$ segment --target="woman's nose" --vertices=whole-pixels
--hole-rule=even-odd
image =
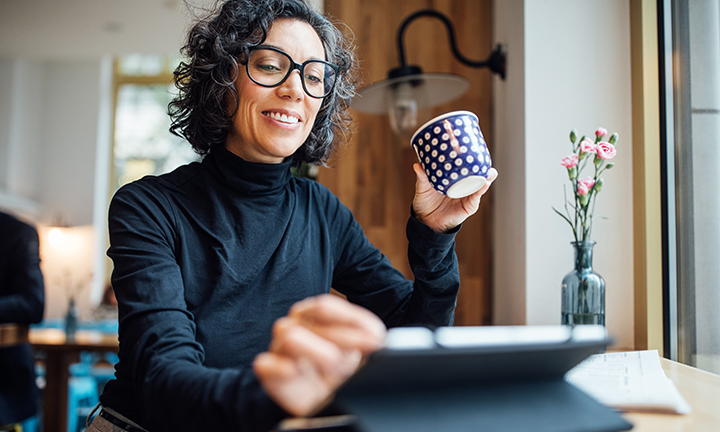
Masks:
[[[294,70],[290,75],[278,88],[279,93],[281,97],[288,97],[294,100],[301,99],[304,95],[304,90],[302,85],[302,81],[300,71]]]

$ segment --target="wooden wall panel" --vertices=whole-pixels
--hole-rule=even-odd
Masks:
[[[385,116],[365,114],[353,111],[356,128],[351,140],[330,162],[331,168],[322,168],[318,180],[329,187],[354,213],[372,243],[383,251],[393,264],[408,277],[412,278],[407,259],[407,243],[405,228],[414,191],[415,178],[411,165],[418,160],[407,139],[395,137]],[[387,71],[399,65],[396,46],[396,33],[403,19],[419,9],[433,8],[447,15],[454,24],[460,53],[474,60],[486,59],[492,49],[491,32],[491,0],[325,0],[325,12],[346,25],[345,32],[354,34],[361,70],[361,79],[365,85],[386,78]],[[420,65],[424,72],[454,73],[466,77],[472,83],[469,92],[460,99],[431,110],[426,120],[435,115],[454,110],[464,109],[476,112],[492,155],[491,104],[491,73],[486,69],[476,69],[464,66],[452,56],[445,26],[438,19],[422,18],[411,23],[405,34],[406,59],[408,64]],[[491,323],[491,210],[492,192],[483,198],[480,211],[466,222],[457,238],[457,251],[461,272],[461,289],[456,312],[456,325],[485,325]]]

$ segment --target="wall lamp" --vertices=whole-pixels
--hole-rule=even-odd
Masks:
[[[359,111],[368,113],[381,114],[388,113],[391,125],[395,133],[401,136],[406,136],[415,131],[418,124],[418,109],[436,106],[450,101],[462,96],[470,86],[467,79],[459,75],[436,73],[423,73],[420,66],[406,64],[404,41],[404,33],[411,22],[422,17],[432,17],[441,20],[447,29],[452,52],[459,61],[468,66],[478,68],[486,67],[498,75],[504,80],[506,72],[506,55],[501,45],[497,46],[487,59],[483,61],[470,60],[461,54],[456,45],[454,28],[447,16],[433,9],[424,9],[413,13],[404,19],[397,33],[397,46],[400,66],[390,70],[386,80],[373,83],[359,90],[359,97],[354,100],[352,106]]]

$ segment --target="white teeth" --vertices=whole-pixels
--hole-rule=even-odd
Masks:
[[[294,124],[298,123],[299,119],[295,117],[286,115],[287,114],[281,114],[273,112],[270,112],[266,114],[271,118],[275,120],[280,121],[285,123]]]

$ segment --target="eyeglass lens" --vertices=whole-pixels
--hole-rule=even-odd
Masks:
[[[254,49],[249,56],[247,66],[248,74],[253,81],[263,86],[272,87],[279,85],[288,77],[296,64],[287,54],[271,49]],[[333,89],[335,78],[335,70],[325,62],[317,60],[308,60],[299,67],[302,78],[303,86],[307,94],[313,97],[320,98],[327,96]]]

